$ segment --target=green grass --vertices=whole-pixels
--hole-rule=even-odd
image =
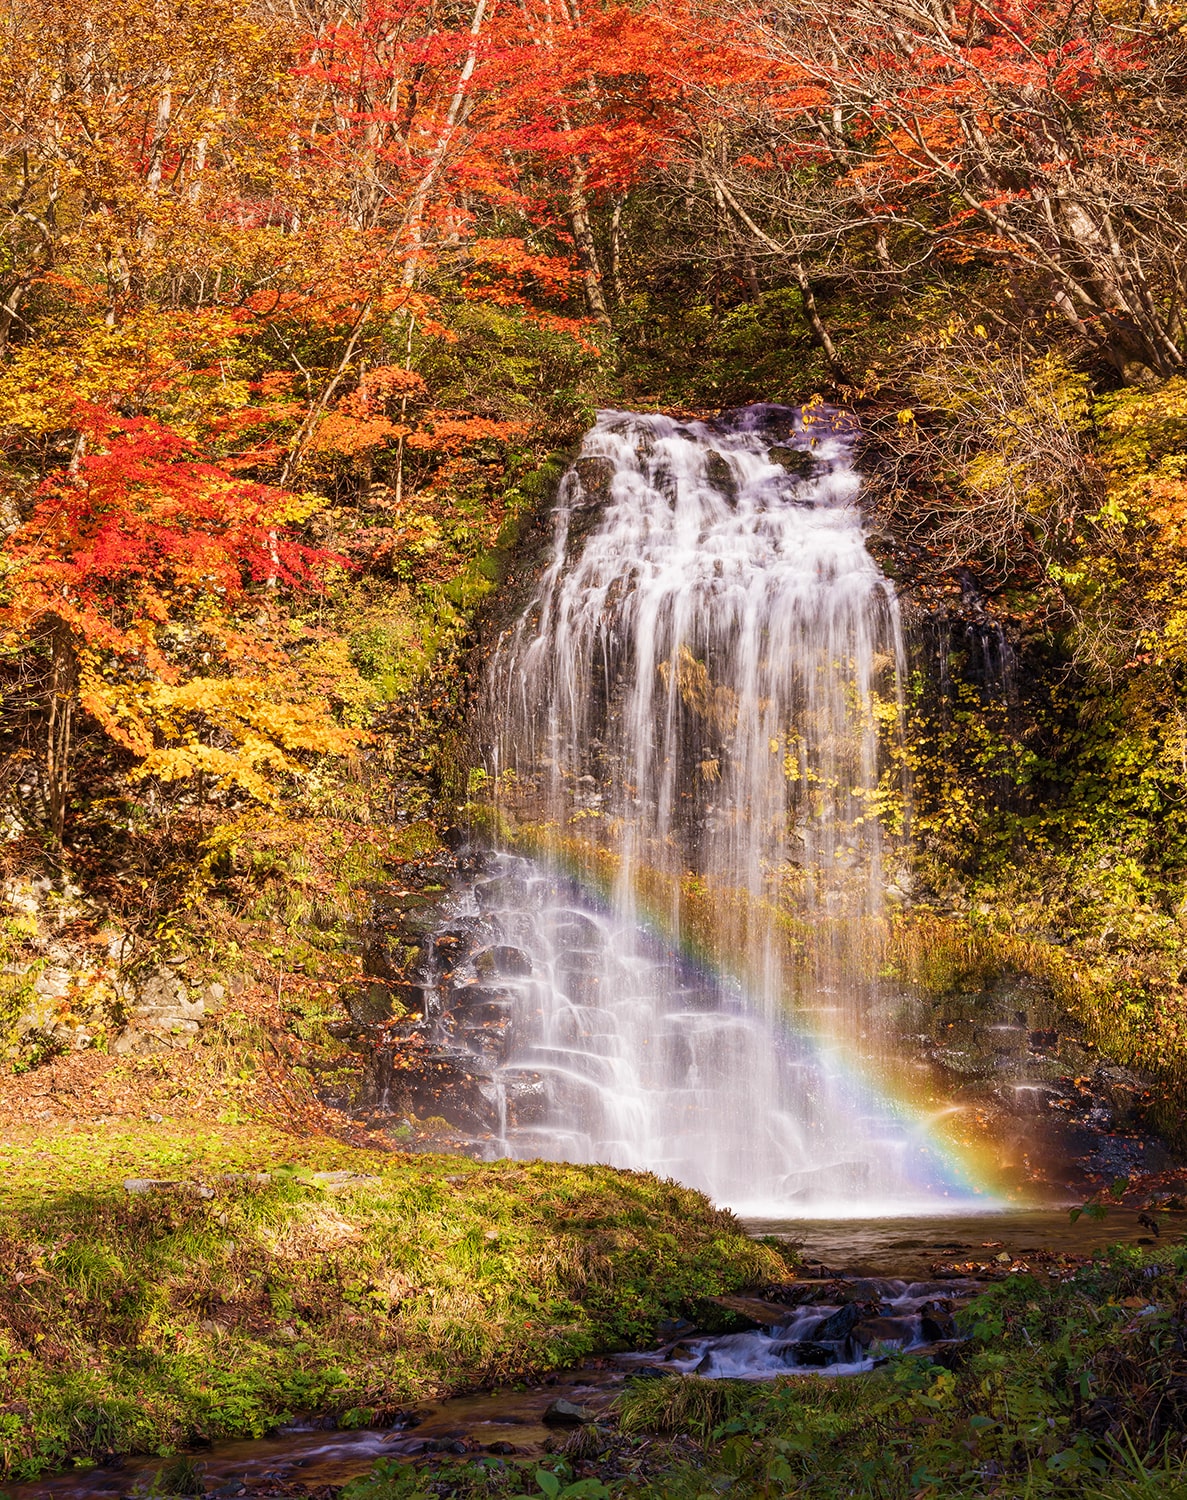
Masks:
[[[709,1295],[784,1272],[773,1250],[749,1242],[733,1220],[695,1193],[648,1176],[603,1168],[387,1155],[250,1128],[190,1133],[164,1125],[11,1139],[0,1150],[0,1472],[21,1481],[56,1466],[131,1451],[167,1453],[196,1440],[258,1435],[300,1411],[329,1413],[348,1426],[379,1420],[410,1400],[569,1364],[596,1349],[628,1346],[649,1337],[658,1322]],[[132,1195],[121,1184],[126,1177],[168,1177],[201,1187]],[[345,1187],[326,1187],[311,1175],[326,1170],[361,1174]],[[229,1180],[224,1174],[267,1170],[269,1181]]]

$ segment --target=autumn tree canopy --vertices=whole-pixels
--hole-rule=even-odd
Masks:
[[[1182,47],[1174,15],[1074,0],[934,6],[918,0],[811,0],[806,4],[517,0],[443,9],[433,0],[323,7],[226,0],[200,6],[117,0],[99,10],[58,0],[17,0],[0,32],[0,157],[7,252],[0,269],[1,434],[10,490],[4,613],[7,648],[60,733],[77,706],[158,775],[212,774],[265,795],[269,772],[297,768],[282,746],[344,750],[346,729],[330,697],[318,715],[281,669],[274,611],[353,563],[316,543],[321,500],[383,500],[390,558],[414,543],[422,559],[457,516],[456,496],[482,494],[497,531],[491,482],[517,445],[571,432],[572,371],[609,365],[629,298],[625,285],[692,258],[742,301],[787,284],[834,380],[862,388],[824,304],[840,286],[890,295],[933,267],[997,269],[998,298],[981,309],[990,326],[1049,312],[1127,380],[1178,372],[1184,347]],[[50,755],[46,796],[64,827],[66,742]],[[267,736],[260,726],[278,712],[306,726]]]

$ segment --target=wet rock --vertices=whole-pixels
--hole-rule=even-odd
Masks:
[[[539,1124],[547,1117],[549,1106],[547,1090],[542,1080],[538,1076],[510,1081],[507,1085],[506,1100],[508,1125],[514,1128]]]
[[[779,1326],[788,1323],[789,1315],[786,1307],[764,1301],[758,1298],[736,1295],[707,1296],[706,1301],[728,1311],[751,1328]]]
[[[802,1368],[823,1368],[837,1362],[837,1350],[831,1346],[812,1340],[802,1340],[778,1347],[776,1352],[783,1354],[789,1364]]]
[[[488,1066],[493,1068],[506,1062],[510,1054],[512,1042],[512,1030],[510,1018],[505,1015],[499,1018],[463,1027],[461,1033],[466,1048]]]
[[[564,947],[558,955],[557,968],[560,975],[568,977],[598,976],[602,971],[605,960],[605,953],[602,948]]]
[[[767,1285],[760,1290],[763,1301],[778,1303],[786,1307],[799,1307],[821,1302],[831,1302],[842,1300],[835,1295],[836,1283],[815,1278]]]
[[[484,911],[498,910],[523,904],[527,900],[528,888],[527,881],[520,877],[508,875],[489,878],[478,883],[474,888],[474,894],[479,907]]]
[[[473,957],[476,973],[483,979],[492,977],[515,978],[531,976],[532,970],[531,960],[522,950],[505,944],[498,944],[482,950]]]
[[[581,487],[583,505],[600,506],[609,501],[612,481],[617,471],[615,463],[610,458],[586,456],[579,458],[573,466]]]
[[[464,1016],[465,1020],[477,1022],[496,1021],[503,1017],[513,1002],[507,991],[477,983],[468,983],[451,987],[448,996],[449,1009]]]
[[[821,1300],[832,1301],[844,1304],[855,1303],[866,1305],[875,1305],[900,1294],[902,1289],[902,1284],[877,1278],[864,1278],[858,1277],[851,1280],[835,1281],[829,1284],[832,1295]]]
[[[851,1338],[864,1349],[875,1343],[897,1343],[905,1345],[915,1340],[916,1331],[911,1319],[889,1316],[874,1316],[861,1319],[853,1325],[850,1331]]]
[[[421,1036],[398,1039],[393,1046],[378,1048],[366,1062],[358,1104],[367,1111],[381,1110],[388,1114],[425,1120],[440,1119],[457,1130],[485,1135],[498,1128],[497,1102],[485,1072],[479,1070],[475,1059],[459,1051],[430,1046]]]
[[[864,1310],[860,1304],[854,1302],[846,1305],[824,1319],[812,1332],[814,1341],[841,1341],[848,1337],[857,1323],[862,1319]]]
[[[601,941],[602,933],[597,923],[591,918],[579,913],[567,913],[563,920],[558,922],[553,930],[553,938],[558,948],[580,947],[596,949]]]
[[[587,1408],[571,1402],[563,1398],[558,1398],[549,1405],[543,1416],[543,1420],[547,1425],[562,1426],[577,1426],[596,1421],[596,1414]]]
[[[684,988],[677,992],[677,999],[680,1008],[691,1011],[706,1012],[720,1010],[722,1002],[721,991],[710,986]]]
[[[724,455],[714,448],[707,451],[705,462],[706,476],[713,489],[719,494],[732,506],[736,504],[738,495],[738,481],[733,469]]]
[[[818,462],[812,454],[806,451],[782,445],[773,445],[768,452],[769,460],[783,469],[788,473],[800,479],[812,479],[819,471]]]

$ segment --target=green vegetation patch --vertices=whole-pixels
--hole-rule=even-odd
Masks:
[[[319,1411],[355,1427],[381,1420],[403,1402],[572,1363],[596,1349],[628,1346],[651,1336],[658,1322],[710,1295],[782,1273],[783,1263],[699,1194],[651,1176],[595,1167],[390,1155],[254,1129],[187,1134],[164,1125],[120,1132],[79,1129],[41,1141],[23,1135],[0,1146],[0,1471],[18,1481],[56,1466],[124,1451],[168,1452],[195,1441],[261,1434],[297,1413]]]
[[[973,1302],[963,1317],[968,1342],[948,1352],[950,1367],[918,1355],[898,1355],[870,1375],[848,1379],[796,1375],[765,1384],[706,1380],[693,1376],[634,1382],[618,1402],[617,1429],[589,1427],[567,1442],[562,1454],[531,1465],[504,1465],[493,1458],[433,1471],[389,1462],[347,1487],[344,1500],[477,1500],[481,1497],[547,1496],[551,1500],[753,1500],[940,1500],[1085,1500],[1181,1500],[1187,1492],[1187,1361],[1181,1329],[1187,1250],[1181,1246],[1147,1254],[1135,1247],[1117,1247],[1067,1278],[1013,1275]]]

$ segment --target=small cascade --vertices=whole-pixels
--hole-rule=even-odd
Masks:
[[[792,1294],[790,1306],[756,1299],[741,1299],[764,1323],[742,1332],[712,1336],[691,1332],[657,1351],[619,1357],[624,1366],[641,1372],[695,1374],[708,1378],[766,1380],[805,1370],[833,1376],[866,1372],[896,1352],[926,1349],[934,1358],[959,1342],[953,1308],[984,1286],[973,1281],[909,1282],[896,1278],[839,1278],[827,1285],[806,1281],[775,1289],[775,1295]]]
[[[712,423],[603,412],[560,489],[550,558],[531,603],[490,660],[485,689],[492,801],[518,852],[489,852],[456,898],[450,921],[467,936],[442,970],[436,1026],[482,1060],[498,1125],[491,1151],[656,1170],[743,1210],[821,1212],[929,1209],[960,1190],[941,1151],[862,1079],[885,1045],[877,976],[885,876],[906,813],[903,786],[886,753],[897,731],[904,655],[894,592],[865,547],[851,432],[837,413],[752,407]]]

